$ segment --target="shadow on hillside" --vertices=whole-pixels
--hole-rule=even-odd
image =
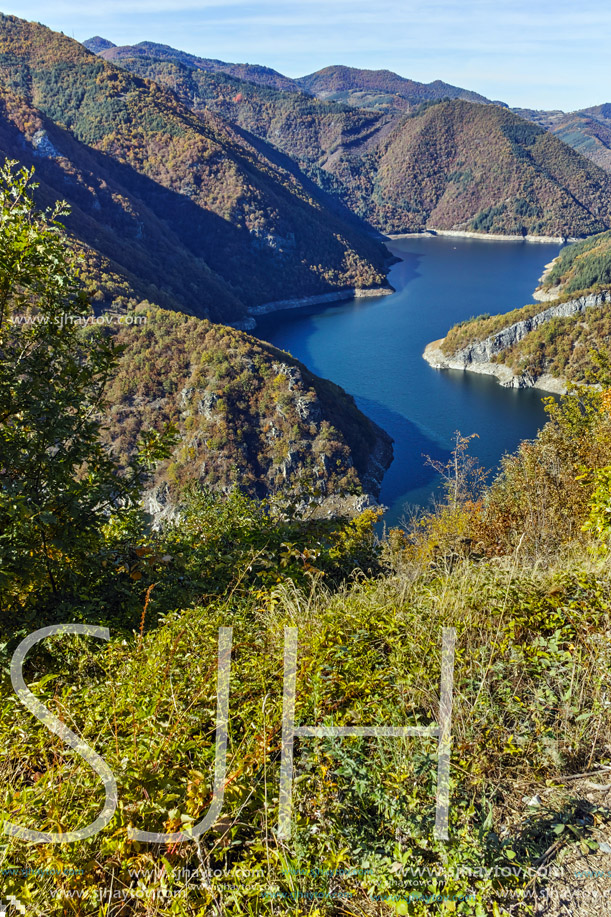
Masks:
[[[224,192],[231,204],[232,189],[226,181],[223,188],[199,186],[197,170],[185,165],[183,174],[174,170],[171,178],[181,190],[170,189],[127,164],[76,139],[71,133],[45,118],[42,123],[52,144],[72,165],[67,167],[65,160],[36,155],[12,124],[5,121],[0,127],[0,141],[6,153],[34,166],[47,198],[66,199],[73,209],[66,226],[111,261],[113,268],[133,281],[139,295],[172,308],[217,320],[232,320],[242,315],[244,306],[287,297],[324,293],[333,288],[309,268],[309,254],[314,263],[342,264],[346,251],[336,235],[341,235],[341,214],[327,215],[322,230],[320,210],[268,175],[263,160],[254,162],[245,151],[233,149],[233,156],[244,176],[263,197],[263,213],[271,208],[278,211],[274,224],[264,225],[259,236],[191,200],[192,195]],[[350,232],[349,244],[364,257],[383,258],[382,244],[361,234]],[[221,149],[215,154],[220,171],[225,167],[226,156]],[[152,167],[161,173],[163,166],[153,161]],[[279,238],[295,234],[294,243]],[[239,181],[236,177],[235,194],[239,192]],[[299,178],[314,186],[296,170]],[[270,151],[262,146],[260,156]]]
[[[385,237],[362,218],[348,208],[341,199],[324,190],[304,173],[290,156],[272,145],[267,141],[235,123],[231,122],[233,130],[247,143],[251,145],[264,157],[296,177],[308,192],[314,197],[322,201],[326,207],[334,212],[344,220],[368,236],[382,241]]]
[[[389,305],[391,297],[374,295],[325,303],[311,304],[258,317],[254,335],[280,349],[287,351],[306,365],[310,371],[337,382],[330,373],[317,365],[316,358],[309,345],[309,340],[320,330],[314,319],[319,317],[332,319],[335,314],[348,313],[362,314],[367,311]],[[401,252],[401,261],[394,265],[396,292],[400,292],[412,281],[421,276],[419,268],[423,256],[419,253]],[[281,329],[281,342],[277,333]]]

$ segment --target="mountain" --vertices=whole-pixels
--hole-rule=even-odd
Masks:
[[[180,52],[175,52],[175,57],[161,57],[153,50],[145,54],[144,48],[156,48],[150,43],[143,43],[131,49],[123,47],[121,57],[116,59],[123,68],[140,77],[153,80],[170,89],[194,112],[203,116],[211,112],[265,140],[287,154],[310,173],[329,158],[349,148],[361,149],[363,145],[373,142],[383,129],[395,121],[391,116],[382,117],[376,112],[353,108],[347,105],[323,102],[296,88],[288,91],[262,86],[223,72],[203,69]]]
[[[549,130],[580,153],[606,170],[611,172],[611,105],[607,103],[569,113],[558,111],[540,111],[525,109],[514,109],[515,112]]]
[[[391,109],[376,111],[255,85],[223,73],[205,72],[178,56],[161,58],[141,53],[130,56],[126,48],[120,64],[133,73],[170,87],[189,108],[203,118],[213,112],[286,153],[309,176],[358,215],[384,233],[400,233],[430,229],[525,235],[578,236],[603,230],[611,224],[611,186],[608,175],[541,128],[501,106],[464,101],[426,101],[407,112]],[[371,89],[388,88],[380,72],[362,71],[376,77]]]
[[[255,84],[277,89],[291,91],[300,91],[297,82],[268,67],[250,64],[229,63],[213,59],[207,59],[183,52],[166,45],[145,41],[133,46],[117,46],[109,43],[104,47],[98,48],[92,47],[92,43],[99,43],[99,40],[94,38],[83,44],[108,61],[120,63],[123,59],[136,57],[153,58],[160,61],[173,60],[187,67],[213,73],[223,73]]]
[[[0,153],[35,168],[40,203],[66,199],[73,209],[67,222],[72,244],[83,253],[82,278],[100,319],[123,349],[121,364],[109,390],[109,442],[125,460],[133,451],[139,431],[171,422],[177,427],[179,442],[157,476],[150,506],[158,515],[167,509],[178,486],[191,481],[222,492],[237,487],[258,496],[282,494],[307,502],[324,503],[326,513],[350,512],[363,504],[363,494],[375,494],[393,454],[389,437],[358,411],[351,397],[288,356],[235,330],[208,322],[243,321],[248,310],[277,299],[383,284],[388,253],[337,200],[328,197],[279,152],[211,111],[195,116],[173,93],[105,62],[65,36],[12,17],[0,17]]]
[[[488,99],[475,92],[462,89],[439,80],[426,84],[402,77],[390,70],[373,70],[361,69],[344,66],[331,66],[295,80],[302,88],[322,99],[342,101],[360,107],[380,107],[384,106],[408,108],[426,101],[446,99],[461,99],[474,102],[489,103]]]
[[[221,73],[268,88],[291,92],[301,92],[324,100],[341,101],[356,107],[373,108],[389,107],[404,110],[427,101],[447,98],[489,103],[488,99],[477,93],[447,84],[439,80],[426,84],[402,77],[388,70],[369,70],[338,66],[332,66],[297,79],[291,79],[270,68],[259,65],[230,63],[214,59],[204,58],[158,43],[146,41],[127,46],[117,46],[97,36],[82,43],[85,47],[109,61],[119,63],[136,58],[177,63],[187,68],[210,73]]]
[[[345,189],[345,200],[354,211],[385,232],[398,233],[428,229],[461,230],[489,233],[560,236],[589,234],[611,226],[611,182],[608,175],[548,132],[501,107],[457,100],[427,105],[402,119],[373,149],[360,156],[350,154],[339,158],[329,167]]]
[[[609,895],[605,881],[587,879],[607,872],[609,785],[588,778],[609,774],[611,715],[608,702],[611,571],[611,420],[609,383],[550,404],[550,420],[536,437],[504,457],[490,487],[467,447],[472,437],[457,435],[434,506],[376,538],[374,510],[349,521],[305,518],[290,503],[273,506],[236,494],[185,493],[180,515],[153,530],[139,510],[143,482],[137,467],[129,481],[105,455],[95,411],[102,353],[67,327],[40,322],[19,340],[19,324],[3,320],[1,334],[0,659],[3,671],[20,671],[26,650],[28,695],[20,678],[0,692],[4,827],[3,893],[19,912],[56,917],[101,914],[100,900],[113,896],[115,915],[296,915],[295,898],[318,901],[312,916],[408,914],[534,915],[533,899],[554,902],[538,914],[599,915],[609,909],[580,905]],[[171,397],[183,404],[191,474],[199,474],[216,441],[231,432],[235,455],[251,445],[250,407],[266,401],[262,459],[288,471],[291,457],[278,447],[273,427],[318,410],[315,394],[297,366],[264,344],[255,353],[257,375],[248,368],[249,340],[236,331],[174,314],[128,330],[141,335],[125,385],[128,398],[145,398],[162,380],[160,413]],[[0,279],[5,313],[26,298],[50,319],[64,306],[58,274],[70,290],[54,231],[29,209],[22,187],[12,186],[20,202],[4,222]],[[287,724],[302,734],[362,733],[341,743],[298,741],[293,768],[285,770]],[[343,457],[337,435],[320,425],[322,444],[311,435],[313,470]],[[23,839],[67,841],[99,811],[86,844],[71,843],[51,866],[48,846]],[[408,746],[387,741],[407,728],[419,739]],[[235,421],[244,414],[245,426],[223,430],[225,415]],[[90,766],[76,768],[70,744]],[[451,844],[433,836],[436,819]],[[10,192],[3,187],[3,213],[10,207]],[[252,902],[274,895],[274,908]],[[38,716],[21,716],[18,700]],[[99,772],[108,788],[104,806]]]
[[[102,39],[94,38],[85,43],[89,49],[133,72],[158,81],[171,88],[195,111],[214,110],[290,154],[324,188],[332,190],[336,182],[320,172],[320,167],[338,177],[333,166],[326,165],[331,155],[336,160],[346,150],[360,152],[359,147],[370,149],[376,138],[385,136],[403,114],[429,101],[460,100],[508,108],[504,103],[492,102],[480,94],[439,81],[426,84],[411,80],[387,70],[370,70],[339,66],[328,67],[307,76],[292,80],[270,69],[247,64],[232,64],[197,57],[164,45],[148,42],[118,48]],[[605,170],[611,171],[611,105],[602,105],[572,113],[515,108],[513,113],[557,135],[566,144]],[[345,201],[367,219],[372,219],[369,209],[357,203],[363,188],[350,188],[343,194],[339,192]],[[373,223],[384,231],[394,231],[404,220],[394,221],[389,227],[374,216]],[[260,96],[251,85],[281,92],[279,96]],[[303,97],[305,93],[331,105],[319,108]],[[371,182],[359,175],[355,184],[369,188]],[[468,218],[488,222],[486,214],[474,213]],[[516,228],[518,232],[535,232],[526,224]],[[353,185],[345,170],[341,184]],[[562,235],[580,235],[582,230],[572,229]],[[220,75],[237,80],[233,82],[217,79]],[[350,108],[358,112],[355,118],[350,118]],[[351,162],[347,171],[354,172]]]
[[[48,196],[66,198],[75,210],[68,226],[82,242],[110,259],[116,271],[132,277],[137,288],[150,300],[214,320],[239,321],[250,307],[295,296],[316,295],[353,287],[374,287],[383,284],[387,253],[355,220],[272,148],[209,111],[196,116],[172,93],[147,80],[140,79],[88,52],[79,43],[34,23],[3,15],[0,19],[0,152],[28,163],[34,162]]]
[[[567,114],[550,128],[558,137],[601,167],[611,172],[611,104],[605,104]]]
[[[112,42],[100,36],[95,36],[83,42],[83,46],[88,50],[95,54],[99,54],[102,52],[117,47]]]
[[[392,459],[391,438],[358,410],[353,399],[338,386],[316,376],[288,354],[232,328],[147,305],[136,306],[128,313],[131,323],[111,327],[117,343],[124,348],[119,369],[107,393],[112,406],[109,416],[108,441],[122,461],[133,455],[140,433],[173,422],[181,438],[168,460],[157,468],[154,491],[147,496],[152,512],[158,516],[172,507],[174,498],[186,484],[196,483],[224,494],[235,488],[260,498],[281,494],[314,506],[322,505],[327,513],[350,513],[368,502],[364,495],[378,496],[382,477]]]
[[[595,354],[608,353],[611,346],[611,232],[606,232],[563,248],[559,256],[547,267],[535,295],[539,301],[505,314],[479,316],[452,328],[444,339],[428,346],[424,357],[438,368],[459,368],[494,375],[505,385],[516,387],[536,386],[552,392],[563,392],[567,382],[589,382],[596,368]]]

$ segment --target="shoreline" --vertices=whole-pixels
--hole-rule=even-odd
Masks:
[[[323,305],[354,298],[390,295],[397,292],[389,285],[384,287],[366,288],[349,287],[323,294],[317,294],[270,302],[248,308],[248,314],[243,319],[229,323],[230,327],[247,332],[254,331],[257,326],[256,318],[275,313],[286,312],[309,306]],[[388,242],[412,238],[432,238],[436,237],[463,238],[495,242],[514,241],[523,241],[533,243],[567,244],[580,241],[579,237],[557,237],[533,235],[515,235],[487,234],[461,230],[426,229],[421,231],[389,234],[380,233],[378,237]],[[533,297],[537,300],[547,300],[546,294],[539,296],[535,290]],[[556,259],[548,264],[539,282],[541,282]],[[393,258],[389,266],[403,259]]]
[[[503,388],[528,389],[538,389],[549,394],[558,395],[565,394],[567,385],[565,378],[554,377],[548,373],[544,373],[534,380],[530,375],[515,375],[512,369],[501,363],[494,363],[487,361],[466,365],[461,361],[446,356],[441,349],[443,338],[427,345],[422,355],[424,360],[434,369],[478,374],[494,377]]]
[[[611,302],[611,290],[588,294],[550,306],[533,315],[501,328],[484,339],[473,341],[450,355],[445,354],[442,349],[444,338],[432,342],[427,345],[422,356],[434,369],[451,369],[495,376],[502,386],[514,388],[539,388],[554,394],[565,394],[567,383],[565,377],[553,377],[549,372],[535,378],[529,373],[516,374],[510,367],[494,359],[522,340],[533,331],[556,318],[564,318],[583,313],[592,308],[598,308]]]
[[[309,306],[321,305],[356,298],[378,297],[392,294],[396,292],[392,286],[388,285],[383,287],[367,288],[348,287],[325,294],[319,294],[269,302],[249,308],[247,317],[229,325],[239,330],[248,331],[254,330],[257,326],[256,318],[279,312],[286,312]]]
[[[559,255],[544,266],[544,270],[539,280],[538,285],[533,294],[534,301],[543,302],[552,301],[558,298],[560,294],[558,287],[552,287],[547,290],[542,288],[545,280],[549,275],[553,269],[560,256]]]
[[[580,241],[578,237],[523,235],[488,234],[462,230],[448,230],[429,229],[417,232],[389,234],[385,237],[391,241],[409,238],[442,236],[443,237],[467,238],[486,241],[523,241],[537,243],[565,244]]]

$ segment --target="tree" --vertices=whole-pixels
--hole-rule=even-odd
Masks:
[[[35,208],[33,170],[17,169],[17,164],[8,160],[0,170],[0,608],[5,624],[33,618],[43,606],[58,607],[72,599],[103,551],[109,525],[129,526],[143,521],[138,505],[140,487],[149,461],[154,461],[160,445],[151,436],[135,461],[122,473],[101,440],[100,433],[105,406],[104,391],[119,356],[111,338],[90,325],[92,311],[79,281],[78,258],[59,220],[68,210],[62,202],[43,212]]]

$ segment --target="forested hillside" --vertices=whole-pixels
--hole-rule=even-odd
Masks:
[[[490,341],[495,364],[509,367],[526,385],[536,383],[545,374],[555,380],[576,383],[593,383],[604,356],[611,348],[611,233],[606,232],[565,247],[545,272],[538,290],[539,299],[545,300],[502,314],[480,316],[456,326],[450,330],[440,346],[446,357],[452,357],[480,342]],[[523,324],[519,338],[511,329]]]
[[[216,320],[238,320],[250,306],[282,298],[323,293],[348,287],[373,287],[384,283],[386,250],[364,233],[350,214],[342,215],[336,202],[330,210],[324,193],[279,158],[278,153],[209,112],[197,117],[158,84],[128,74],[86,51],[79,43],[38,25],[4,15],[0,20],[0,68],[2,152],[23,161],[39,163],[40,177],[49,196],[66,197],[74,209],[70,227],[81,241],[110,259],[120,272],[130,274],[149,299]]]
[[[288,354],[236,330],[145,305],[127,313],[130,323],[115,328],[113,338],[124,351],[108,391],[109,407],[105,439],[123,465],[133,457],[143,431],[174,424],[179,440],[167,460],[159,464],[152,483],[154,491],[148,499],[157,512],[171,512],[187,483],[223,493],[235,490],[261,498],[276,497],[297,502],[303,510],[321,507],[330,515],[352,513],[365,495],[378,496],[383,475],[392,459],[391,438],[358,410],[353,399],[334,383],[318,378]]]
[[[388,232],[414,231],[425,228],[456,229],[488,233],[545,235],[549,236],[584,235],[604,229],[611,223],[611,181],[606,173],[544,130],[497,106],[453,101],[432,105],[405,117],[377,147],[361,159],[347,155],[332,170],[345,187],[352,209]]]
[[[253,64],[238,64],[203,58],[177,50],[168,46],[145,41],[133,46],[117,46],[111,43],[101,44],[94,39],[83,43],[85,47],[109,61],[119,62],[126,58],[142,57],[146,59],[153,56],[156,60],[175,61],[188,68],[211,73],[222,73],[263,86],[281,90],[296,91],[300,89],[298,82],[287,77],[270,68]]]
[[[563,296],[585,290],[605,288],[611,285],[611,233],[606,232],[595,236],[564,248],[543,275],[539,290],[548,295]]]
[[[205,69],[189,59],[188,55],[149,43],[121,48],[121,54],[113,58],[117,64],[135,74],[155,81],[169,88],[196,113],[215,112],[285,152],[303,168],[322,182],[333,179],[321,171],[329,159],[353,147],[359,151],[365,144],[371,144],[379,134],[395,122],[397,113],[382,118],[377,112],[353,108],[347,105],[323,102],[299,90],[296,84],[289,92],[259,85],[226,72]]]
[[[552,132],[570,146],[607,171],[611,171],[611,107],[608,103],[568,113],[560,111],[544,111],[516,109],[517,113],[524,117],[534,121]]]
[[[142,44],[134,49],[123,48],[117,62],[132,72],[158,81],[176,92],[183,102],[204,118],[212,110],[285,152],[311,177],[369,223],[386,234],[419,231],[427,228],[507,234],[527,234],[572,237],[600,231],[611,225],[611,181],[607,173],[540,128],[497,105],[460,100],[470,95],[459,90],[449,94],[443,86],[431,94],[407,91],[412,82],[381,71],[352,71],[348,68],[330,68],[329,85],[351,86],[363,76],[366,92],[385,92],[405,84],[402,104],[351,107],[341,93],[332,97],[344,100],[332,102],[259,86],[221,74],[205,72],[181,53]],[[315,80],[301,84],[308,90],[319,85]],[[439,101],[445,93],[456,96],[452,101]]]
[[[416,106],[426,101],[456,98],[475,102],[488,103],[488,99],[477,93],[451,85],[439,80],[426,84],[402,77],[392,71],[384,70],[371,70],[340,66],[331,66],[295,80],[300,87],[323,99],[336,99],[360,106],[367,103],[368,99],[378,99],[378,105],[385,96],[389,106],[402,107],[399,100],[404,100],[410,106]]]
[[[169,452],[158,464],[147,491],[147,502],[155,516],[175,513],[179,494],[189,485],[224,493],[234,490],[257,497],[292,501],[304,511],[349,515],[378,496],[383,475],[392,460],[392,442],[389,436],[357,409],[353,399],[338,386],[316,376],[288,354],[230,327],[159,306],[158,302],[142,297],[127,276],[115,273],[110,262],[90,250],[83,250],[61,231],[66,253],[78,251],[79,281],[93,308],[83,317],[65,315],[67,324],[74,320],[85,336],[97,325],[118,356],[113,372],[106,382],[103,439],[122,468],[128,468],[146,431],[173,430]],[[18,318],[14,333],[27,336],[29,325],[40,321],[38,313],[25,311]]]

